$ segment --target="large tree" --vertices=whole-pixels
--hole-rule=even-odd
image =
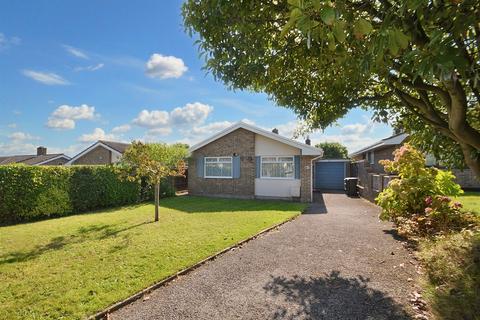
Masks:
[[[230,87],[266,92],[278,104],[292,109],[311,129],[324,128],[355,107],[372,108],[378,118],[396,122],[416,137],[418,144],[444,159],[459,163],[464,162],[480,177],[480,92],[479,88],[480,0],[453,0],[449,1],[413,0],[396,1],[390,0],[367,1],[353,0],[324,1],[316,0],[239,0],[235,1],[207,0],[187,0],[183,8],[184,22],[189,33],[197,32],[199,48],[206,60],[206,68]]]
[[[159,220],[160,184],[162,179],[175,176],[183,176],[185,172],[185,159],[187,155],[187,150],[184,145],[179,144],[169,145],[162,143],[153,143],[147,144],[140,142],[134,141],[131,145],[125,152],[122,157],[120,162],[117,166],[121,175],[131,181],[138,181],[144,179],[150,184],[154,186],[155,212],[155,221]]]

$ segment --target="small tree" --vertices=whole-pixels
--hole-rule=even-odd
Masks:
[[[187,149],[182,146],[176,145],[169,145],[161,143],[157,144],[146,144],[134,141],[130,147],[125,152],[118,166],[122,175],[129,181],[137,181],[141,179],[146,179],[147,183],[154,185],[155,211],[155,221],[159,221],[159,209],[160,183],[162,179],[174,176],[183,176],[185,172],[185,164],[184,160],[187,155]]]
[[[323,142],[316,145],[317,148],[321,148],[324,152],[323,157],[325,159],[347,159],[348,157],[348,151],[346,147],[340,143],[336,142]]]

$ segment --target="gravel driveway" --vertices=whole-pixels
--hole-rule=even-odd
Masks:
[[[317,202],[307,212],[295,220],[246,244],[241,248],[229,252],[169,284],[150,293],[147,299],[139,300],[113,313],[110,319],[409,319],[408,295],[414,290],[411,279],[416,277],[415,267],[409,262],[411,258],[400,242],[389,233],[392,225],[378,221],[379,208],[361,199],[349,198],[342,194],[317,195]]]

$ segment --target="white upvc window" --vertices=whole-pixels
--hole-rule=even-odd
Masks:
[[[204,157],[204,178],[233,178],[232,161],[232,157]]]
[[[261,178],[280,179],[294,179],[295,175],[295,171],[294,156],[261,156]]]

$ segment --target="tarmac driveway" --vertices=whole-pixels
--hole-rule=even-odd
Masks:
[[[400,242],[390,234],[391,224],[378,221],[379,208],[362,199],[349,198],[342,194],[318,194],[318,203],[314,204],[307,212],[295,220],[246,244],[241,248],[229,252],[149,294],[148,299],[139,300],[111,314],[111,319],[409,319],[408,295],[414,290],[411,278],[415,278],[416,272],[409,255]]]

